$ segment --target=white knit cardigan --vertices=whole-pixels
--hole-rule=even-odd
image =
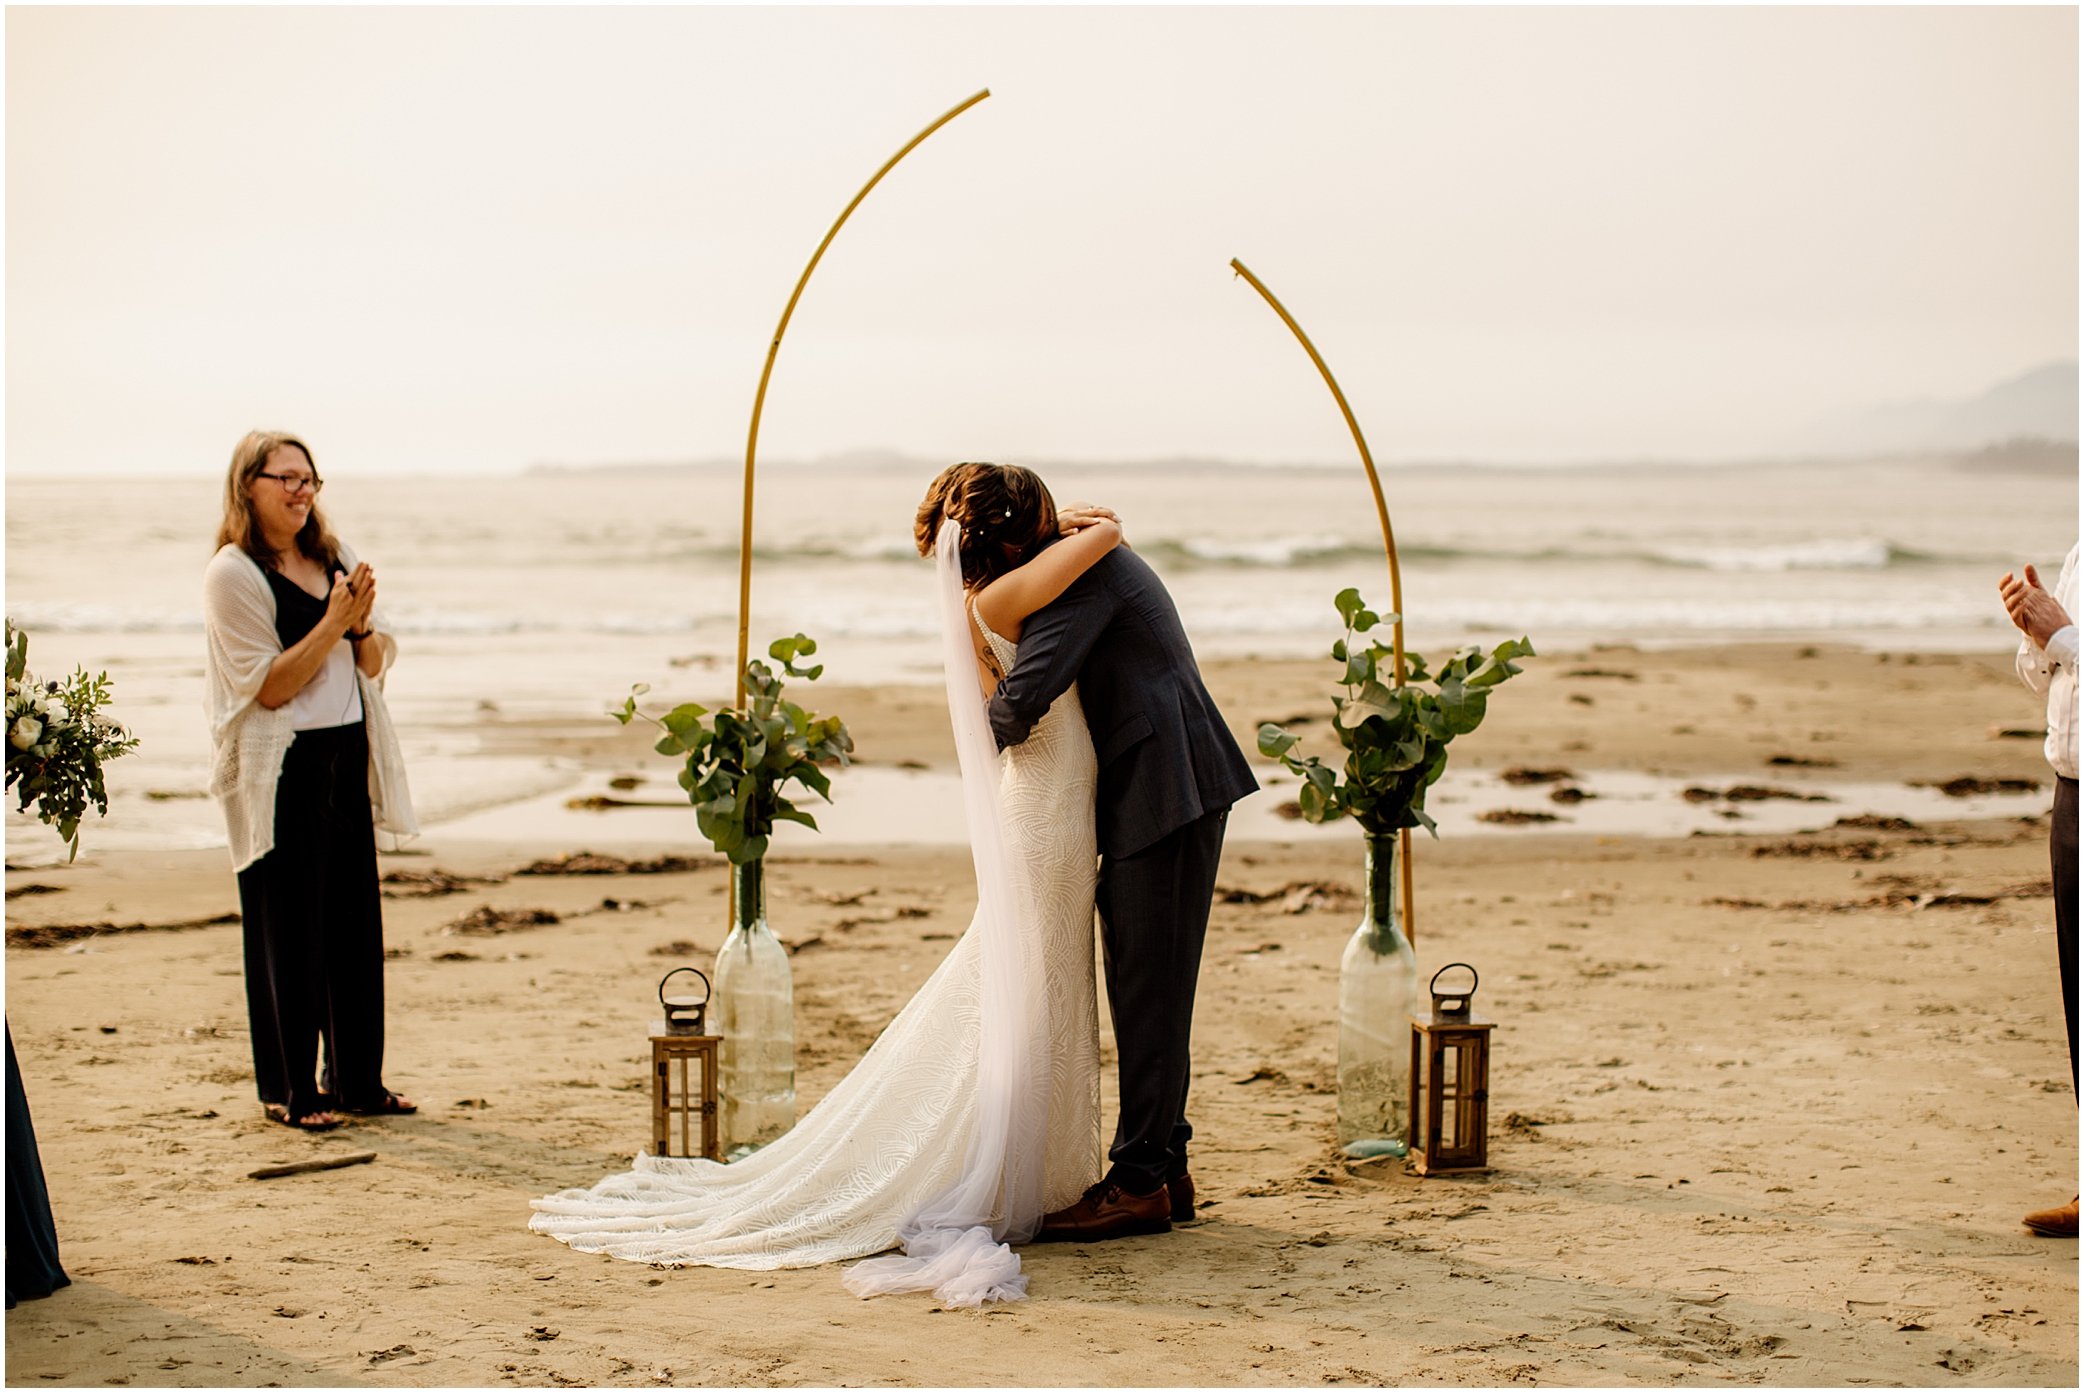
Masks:
[[[273,849],[276,790],[285,755],[294,737],[290,703],[268,710],[256,699],[273,663],[284,651],[276,630],[276,602],[264,572],[242,548],[227,543],[206,566],[203,588],[206,642],[205,707],[214,747],[210,787],[224,812],[234,872],[244,870]],[[355,669],[370,753],[370,794],[376,827],[402,838],[418,832],[393,725],[382,696],[382,677],[396,657],[397,643],[380,608],[369,620],[383,655],[377,679]],[[351,570],[357,561],[353,551],[342,544],[339,560]]]

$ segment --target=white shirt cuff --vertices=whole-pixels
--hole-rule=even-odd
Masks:
[[[2079,648],[2079,630],[2075,624],[2066,626],[2050,637],[2043,650],[2048,661],[2074,673],[2077,665]]]

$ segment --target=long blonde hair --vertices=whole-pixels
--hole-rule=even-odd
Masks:
[[[215,546],[238,545],[265,569],[274,569],[280,558],[267,540],[251,502],[250,487],[275,449],[287,446],[302,451],[316,478],[316,462],[309,447],[300,439],[285,432],[250,431],[235,447],[226,479],[223,514]],[[294,541],[299,552],[329,568],[337,558],[339,545],[326,526],[314,495],[309,513]]]

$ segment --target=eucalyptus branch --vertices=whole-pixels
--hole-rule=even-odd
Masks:
[[[1304,819],[1318,825],[1351,815],[1369,834],[1384,834],[1420,825],[1437,837],[1437,827],[1425,809],[1426,792],[1444,772],[1450,742],[1475,730],[1485,717],[1490,689],[1522,671],[1513,660],[1535,655],[1525,637],[1500,643],[1488,654],[1473,646],[1455,653],[1433,676],[1420,656],[1404,653],[1405,683],[1392,686],[1380,680],[1383,661],[1396,659],[1395,647],[1355,638],[1397,618],[1368,610],[1357,589],[1347,588],[1334,599],[1346,631],[1330,648],[1330,657],[1342,665],[1338,683],[1346,695],[1332,698],[1334,734],[1348,753],[1342,769],[1294,752],[1300,738],[1276,723],[1263,723],[1258,732],[1258,750],[1304,779],[1297,799]]]
[[[656,752],[682,760],[678,781],[696,809],[698,828],[735,865],[757,861],[766,853],[775,823],[789,820],[817,830],[816,819],[782,792],[792,782],[830,802],[831,784],[824,767],[845,766],[854,745],[841,719],[814,715],[783,696],[783,682],[766,663],[752,659],[742,673],[742,705],[714,711],[695,703],[684,703],[657,717],[637,706],[649,684],[635,684],[621,706],[607,713],[626,726],[639,717],[661,728]],[[800,633],[771,643],[768,652],[787,676],[813,682],[823,673],[823,664],[799,669],[795,660],[816,653],[816,642]]]

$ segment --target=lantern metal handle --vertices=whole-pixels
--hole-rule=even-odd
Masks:
[[[702,980],[704,987],[704,995],[701,1002],[696,1004],[700,1006],[706,1006],[712,991],[710,980],[699,969],[683,966],[669,971],[661,980],[658,987],[658,994],[662,1008],[670,1010],[665,997],[665,985],[672,977],[681,973],[692,973]]]
[[[1481,979],[1473,965],[1463,962],[1454,962],[1445,965],[1436,972],[1429,983],[1429,992],[1432,997],[1434,1018],[1444,1020],[1467,1020],[1471,1013],[1471,1000]],[[1463,968],[1471,973],[1472,980],[1466,990],[1443,992],[1436,986],[1440,977],[1455,968]]]
[[[1440,976],[1457,967],[1464,968],[1471,972],[1472,981],[1467,990],[1463,992],[1449,992],[1449,996],[1473,996],[1480,980],[1476,970],[1472,965],[1465,962],[1453,962],[1443,966],[1434,974],[1429,984],[1429,991],[1438,996],[1437,982]]]

